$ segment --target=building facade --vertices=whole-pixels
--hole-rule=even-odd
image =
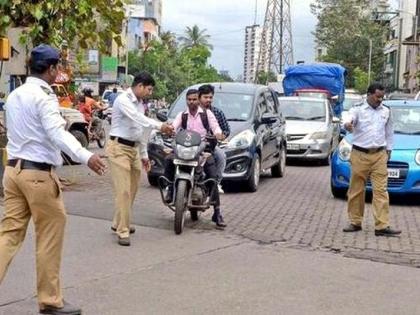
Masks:
[[[258,66],[262,34],[262,28],[258,25],[252,25],[246,27],[245,32],[245,39],[244,62],[244,67],[243,78],[244,82],[248,83],[255,82],[256,74]]]

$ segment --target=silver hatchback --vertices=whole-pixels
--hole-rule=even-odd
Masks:
[[[313,160],[318,160],[326,164],[330,163],[331,154],[339,143],[340,123],[340,119],[333,116],[333,111],[330,104],[327,100],[317,98],[299,97],[279,97],[280,111],[283,115],[286,121],[287,147],[287,158]]]

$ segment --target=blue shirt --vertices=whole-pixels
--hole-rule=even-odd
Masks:
[[[111,107],[113,106],[114,102],[118,95],[118,93],[112,93],[108,96],[108,100]]]

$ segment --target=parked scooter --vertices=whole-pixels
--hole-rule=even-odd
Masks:
[[[206,179],[203,169],[206,162],[218,141],[212,136],[206,138],[206,141],[202,141],[199,133],[182,130],[176,135],[173,147],[175,155],[174,162],[176,168],[174,182],[163,176],[159,177],[159,186],[163,203],[175,212],[174,225],[174,230],[176,234],[182,234],[187,210],[189,212],[193,221],[199,220],[199,212],[207,211],[214,202],[211,200],[212,190],[217,188],[217,182],[213,179]],[[172,202],[168,203],[165,199],[165,196],[168,192],[168,185],[173,185],[173,193]]]

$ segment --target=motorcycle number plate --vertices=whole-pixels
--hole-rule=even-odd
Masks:
[[[198,166],[198,162],[196,161],[187,161],[176,159],[174,159],[174,164],[177,165],[181,165],[194,166]]]

